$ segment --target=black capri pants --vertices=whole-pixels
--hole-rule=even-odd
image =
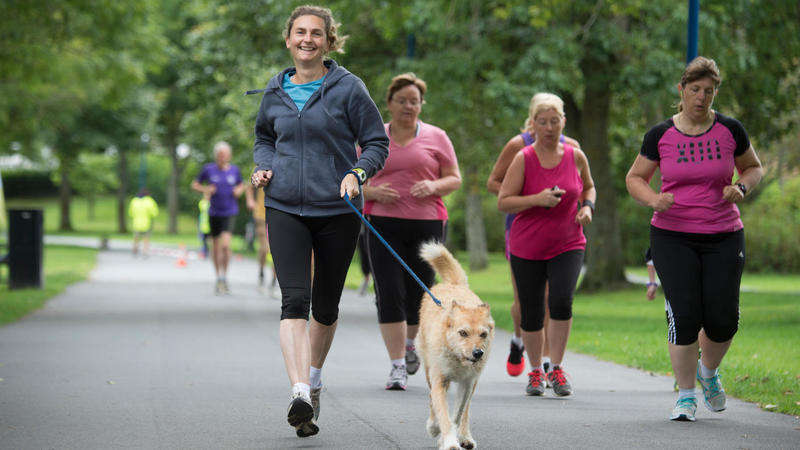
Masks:
[[[354,214],[348,214],[329,216],[298,216],[271,208],[266,208],[266,215],[269,232],[270,247],[278,281],[282,294],[281,319],[309,319],[309,309],[314,319],[324,325],[332,325],[338,318],[338,308],[346,276],[355,251],[361,220]],[[314,257],[314,268],[313,287],[311,279],[311,261],[312,249]]]
[[[556,320],[568,320],[572,318],[572,307],[574,294],[584,257],[585,250],[579,249],[562,253],[548,260],[529,260],[510,254],[510,262],[512,271],[517,287],[520,302],[521,320],[521,329],[527,332],[533,332],[541,330],[544,324],[545,309],[544,305],[546,284],[549,282],[548,304],[550,313],[550,318]]]
[[[651,250],[654,264],[666,297],[665,305],[668,328],[668,342],[678,345],[689,345],[697,340],[700,329],[704,329],[709,339],[715,342],[725,342],[733,338],[738,329],[739,313],[739,288],[745,260],[745,249],[744,230],[714,234],[685,233],[666,230],[651,226],[650,231]]]
[[[392,323],[405,321],[409,325],[417,325],[419,321],[419,312],[423,291],[422,287],[411,277],[374,234],[370,233],[367,238],[369,258],[375,286],[379,323]],[[435,273],[428,263],[422,260],[418,255],[421,244],[433,240],[442,241],[444,234],[444,222],[440,220],[422,220],[375,216],[370,216],[368,220],[429,289],[435,278]]]

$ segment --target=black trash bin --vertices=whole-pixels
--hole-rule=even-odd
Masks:
[[[8,243],[9,288],[14,289],[34,287],[43,288],[43,214],[41,209],[8,209],[9,220]]]

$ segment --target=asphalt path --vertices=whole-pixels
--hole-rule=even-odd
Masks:
[[[256,263],[247,259],[234,259],[230,274],[231,296],[214,296],[211,263],[172,249],[141,260],[114,248],[101,252],[89,280],[72,286],[32,315],[0,328],[0,449],[273,449],[277,448],[398,449],[435,448],[435,441],[427,435],[428,391],[422,372],[410,377],[408,391],[385,391],[383,386],[391,370],[378,328],[373,298],[346,291],[341,302],[339,327],[324,370],[319,435],[300,440],[285,420],[290,391],[278,342],[280,302],[256,288]],[[667,419],[675,400],[671,378],[596,360],[589,356],[569,352],[564,362],[576,392],[571,396],[557,399],[550,390],[541,398],[524,396],[526,377],[509,378],[504,369],[510,335],[499,331],[471,406],[472,434],[480,448],[726,448],[800,448],[800,421],[795,417],[762,411],[755,405],[729,398],[727,411],[713,414],[700,404],[696,423],[672,422]]]

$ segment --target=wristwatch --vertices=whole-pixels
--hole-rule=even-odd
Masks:
[[[590,200],[586,199],[581,203],[581,207],[585,206],[589,206],[593,213],[594,213],[595,209],[595,207],[594,203]]]
[[[742,183],[737,183],[736,185],[740,190],[741,191],[743,196],[745,196],[747,192],[747,186]]]
[[[366,172],[364,169],[360,168],[357,167],[350,170],[346,173],[351,173],[355,175],[360,185],[362,185],[366,182],[367,176]]]

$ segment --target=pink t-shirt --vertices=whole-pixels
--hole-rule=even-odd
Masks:
[[[369,180],[369,184],[373,186],[390,183],[392,188],[398,191],[400,198],[391,204],[387,204],[370,201],[365,202],[364,213],[368,215],[423,220],[446,220],[448,216],[446,208],[440,196],[416,198],[411,195],[410,190],[415,183],[421,180],[438,180],[441,176],[441,168],[457,166],[457,161],[453,146],[447,134],[441,128],[419,121],[420,127],[419,133],[407,146],[401,146],[390,138],[389,155],[385,162],[384,168]],[[389,135],[389,125],[385,124],[387,135]]]
[[[670,209],[662,212],[654,212],[651,224],[656,227],[667,230],[690,233],[711,234],[736,231],[743,228],[739,210],[735,204],[723,199],[723,188],[731,184],[735,165],[734,158],[743,154],[751,147],[745,128],[735,119],[716,113],[714,123],[707,132],[694,136],[685,135],[677,129],[671,118],[659,124],[646,133],[640,153],[648,159],[658,162],[662,177],[662,192],[671,192],[674,196],[675,202]]]
[[[531,195],[556,186],[566,191],[557,205],[551,208],[539,207],[531,207],[516,214],[510,230],[510,251],[514,256],[531,260],[547,260],[571,250],[585,249],[586,241],[581,225],[575,222],[578,209],[578,200],[583,190],[583,183],[576,167],[573,147],[564,143],[564,153],[558,165],[548,169],[542,167],[533,146],[527,146],[522,149],[525,159],[524,183],[520,195]]]

